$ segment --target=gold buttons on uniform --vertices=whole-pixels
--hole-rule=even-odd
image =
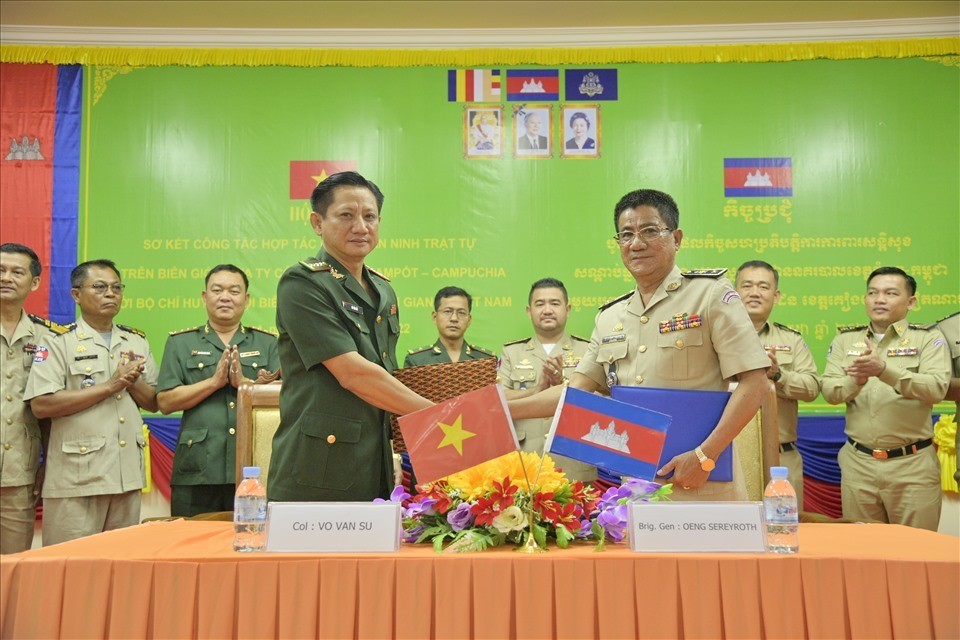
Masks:
[[[233,428],[231,427],[228,431],[228,432],[230,435],[234,435],[236,432],[235,428]]]
[[[328,443],[332,444],[336,442],[336,436],[332,434],[330,435],[328,435],[327,440]]]
[[[638,352],[641,353],[645,353],[647,349],[646,345],[640,345],[638,349]]]
[[[14,350],[12,349],[8,349],[7,355],[10,356],[11,356],[14,354]],[[379,322],[379,319],[378,320]]]
[[[384,350],[384,352],[382,352],[382,358],[385,359],[387,358],[387,354]]]
[[[379,324],[382,322],[382,318],[379,314],[376,319],[376,323]]]
[[[644,315],[640,317],[640,321],[642,324],[646,324],[649,320],[650,319],[646,316]]]
[[[198,368],[200,369],[204,368],[204,364],[205,363],[201,362],[198,364]]]
[[[7,394],[6,399],[8,401],[12,401],[13,399],[12,395]]]
[[[122,400],[122,396],[123,395],[119,394],[116,397],[117,402]]]
[[[86,367],[85,370],[88,374],[89,373],[92,371],[91,367]]]
[[[115,356],[112,352],[110,355],[111,360],[112,359],[116,358],[115,357]]]
[[[675,345],[678,347],[683,347],[685,343],[684,342],[682,339],[678,339],[677,341],[676,339]]]
[[[9,379],[12,378],[12,372],[8,372],[5,377]]]
[[[121,416],[119,419],[119,421],[121,424],[125,423],[125,417]]]
[[[13,419],[8,417],[6,420],[7,425],[12,425],[13,423]]]
[[[86,446],[81,446],[78,450],[82,453],[86,453],[88,449],[87,448]]]
[[[10,450],[12,446],[12,445],[8,443],[4,443],[3,448],[4,446],[4,450]]]
[[[125,447],[126,443],[126,441],[125,440],[121,440],[119,443],[120,448],[121,447]]]
[[[193,442],[193,440],[192,439],[188,439],[187,444],[188,446],[192,446]]]
[[[637,384],[640,384],[644,381],[643,376],[639,375],[637,376],[636,376],[635,380]]]
[[[236,405],[235,402],[231,401],[228,406],[229,406],[230,409],[234,409]]]

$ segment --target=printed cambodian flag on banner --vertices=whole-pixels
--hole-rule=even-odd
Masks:
[[[672,417],[573,388],[565,387],[547,439],[545,450],[624,475],[650,480],[654,479]]]
[[[448,102],[486,102],[491,101],[498,102],[501,94],[501,72],[498,68],[494,70],[482,69],[449,69],[448,74]]]
[[[431,482],[517,450],[519,446],[500,386],[493,384],[407,415],[397,418],[418,482],[423,483]]]
[[[725,197],[792,197],[792,158],[785,157],[781,158],[724,158],[724,181]]]
[[[357,167],[355,161],[295,161],[290,161],[290,199],[309,199],[315,187],[327,177],[332,174],[344,171],[355,171]]]
[[[555,101],[559,100],[559,71],[555,69],[525,69],[521,70],[507,70],[507,100],[529,102]]]

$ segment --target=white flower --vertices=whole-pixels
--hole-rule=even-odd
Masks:
[[[520,508],[514,505],[508,507],[493,519],[492,524],[498,531],[505,534],[510,532],[524,529],[528,524],[526,516]]]

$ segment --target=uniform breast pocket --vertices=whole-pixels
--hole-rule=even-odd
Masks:
[[[395,352],[401,329],[400,323],[397,315],[388,315],[387,318],[389,333],[389,345],[390,349],[389,353],[393,353]]]
[[[201,473],[205,470],[207,459],[207,448],[204,443],[207,437],[208,430],[204,428],[184,430],[180,433],[174,460],[174,467],[179,474],[192,474]]]
[[[603,344],[598,348],[597,357],[597,362],[603,366],[607,379],[607,384],[619,384],[620,368],[619,361],[625,358],[628,352],[628,342],[624,339],[623,341]],[[616,379],[611,379],[611,370],[616,372]]]
[[[106,438],[101,436],[83,436],[76,439],[64,441],[60,447],[63,454],[63,472],[65,477],[72,477],[75,484],[84,485],[97,482],[104,479],[110,466],[104,459],[103,450],[106,444]]]
[[[213,376],[219,361],[217,355],[212,354],[209,356],[197,357],[193,357],[185,364],[186,374],[188,379],[187,383],[192,384],[207,379]]]
[[[539,375],[538,368],[534,365],[530,365],[527,368],[515,367],[510,371],[509,376],[512,383],[512,389],[528,389],[536,386]]]
[[[659,334],[657,342],[658,352],[657,372],[659,376],[674,380],[685,380],[695,373],[701,371],[704,365],[703,358],[703,337],[701,329],[687,329],[689,330]]]
[[[794,359],[794,355],[792,352],[778,351],[771,351],[767,353],[773,353],[777,360],[778,366],[789,369],[791,369]]]
[[[918,356],[901,356],[890,358],[889,362],[900,368],[914,372],[918,372],[920,363]]]
[[[358,420],[323,413],[305,412],[300,419],[300,445],[297,452],[294,472],[298,483],[325,489],[344,490],[350,488],[361,474],[378,473],[378,469],[370,469],[370,460],[375,457],[359,445],[363,424]]]
[[[84,380],[92,379],[94,383],[101,382],[109,377],[106,366],[105,358],[97,356],[93,358],[87,359],[74,360],[70,362],[69,367],[70,374],[74,381],[70,388],[74,389],[85,388]]]

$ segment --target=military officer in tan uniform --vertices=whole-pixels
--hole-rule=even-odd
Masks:
[[[937,326],[945,337],[951,350],[952,364],[952,373],[947,393],[944,399],[953,401],[957,408],[955,417],[960,420],[960,312],[957,312],[938,321]],[[960,450],[960,428],[956,435],[956,451]],[[954,469],[954,479],[960,483],[960,469]]]
[[[434,344],[415,350],[410,350],[405,358],[404,367],[420,366],[430,364],[447,363],[496,357],[493,352],[467,343],[464,336],[472,321],[472,296],[461,288],[451,286],[440,289],[435,296],[432,319],[437,327],[439,335],[438,339]]]
[[[38,345],[24,398],[29,400],[37,418],[52,418],[44,491],[43,545],[50,545],[138,523],[140,515],[140,494],[145,482],[141,409],[157,412],[155,388],[159,372],[146,339],[141,331],[112,322],[122,306],[123,287],[118,269],[111,260],[95,260],[79,264],[71,273],[71,294],[80,307],[81,317],[64,333]]]
[[[941,506],[940,465],[932,444],[931,408],[944,397],[950,378],[949,350],[942,334],[932,325],[915,325],[907,323],[907,314],[916,304],[916,281],[898,267],[881,267],[869,275],[864,301],[870,321],[868,325],[842,327],[831,344],[822,380],[823,396],[831,404],[846,403],[846,433],[848,440],[837,455],[841,471],[841,492],[844,518],[887,522],[937,531]]]
[[[738,463],[734,460],[734,483],[708,481],[719,453],[727,447],[757,411],[768,384],[765,370],[770,364],[741,301],[721,269],[680,272],[674,263],[683,239],[677,205],[667,193],[643,189],[626,194],[614,208],[614,220],[623,263],[636,280],[637,288],[601,307],[588,350],[570,381],[570,386],[594,392],[616,384],[707,390],[726,390],[730,379],[740,380],[713,432],[696,448],[676,456],[657,472],[661,477],[672,473],[675,500],[719,500],[746,499],[746,492]],[[559,399],[560,387],[554,387],[533,396],[509,402],[514,419],[552,415]]]
[[[36,516],[35,508],[43,481],[43,468],[39,465],[42,435],[40,425],[22,397],[38,343],[47,342],[48,334],[66,331],[62,326],[23,311],[25,299],[40,286],[41,265],[35,251],[23,245],[5,242],[0,248],[0,316],[2,323],[0,330],[0,371],[2,375],[0,438],[0,554],[15,553],[27,550],[32,546]],[[48,423],[44,435],[48,435]]]
[[[568,334],[565,329],[570,309],[567,292],[562,282],[552,277],[535,281],[530,290],[526,312],[532,323],[535,333],[533,337],[505,343],[500,361],[498,378],[508,399],[526,397],[556,384],[567,383],[588,348],[589,340]],[[515,421],[514,425],[522,451],[542,453],[552,418],[535,418]],[[569,479],[588,482],[597,479],[596,467],[561,456],[550,454]]]
[[[817,366],[800,332],[785,325],[768,321],[774,306],[780,300],[779,274],[773,266],[763,261],[756,260],[744,263],[737,270],[735,287],[746,308],[770,361],[767,376],[776,387],[780,450],[780,464],[789,470],[789,481],[796,491],[799,509],[803,510],[803,470],[802,459],[796,447],[798,416],[798,401],[811,402],[819,395],[820,389]]]

